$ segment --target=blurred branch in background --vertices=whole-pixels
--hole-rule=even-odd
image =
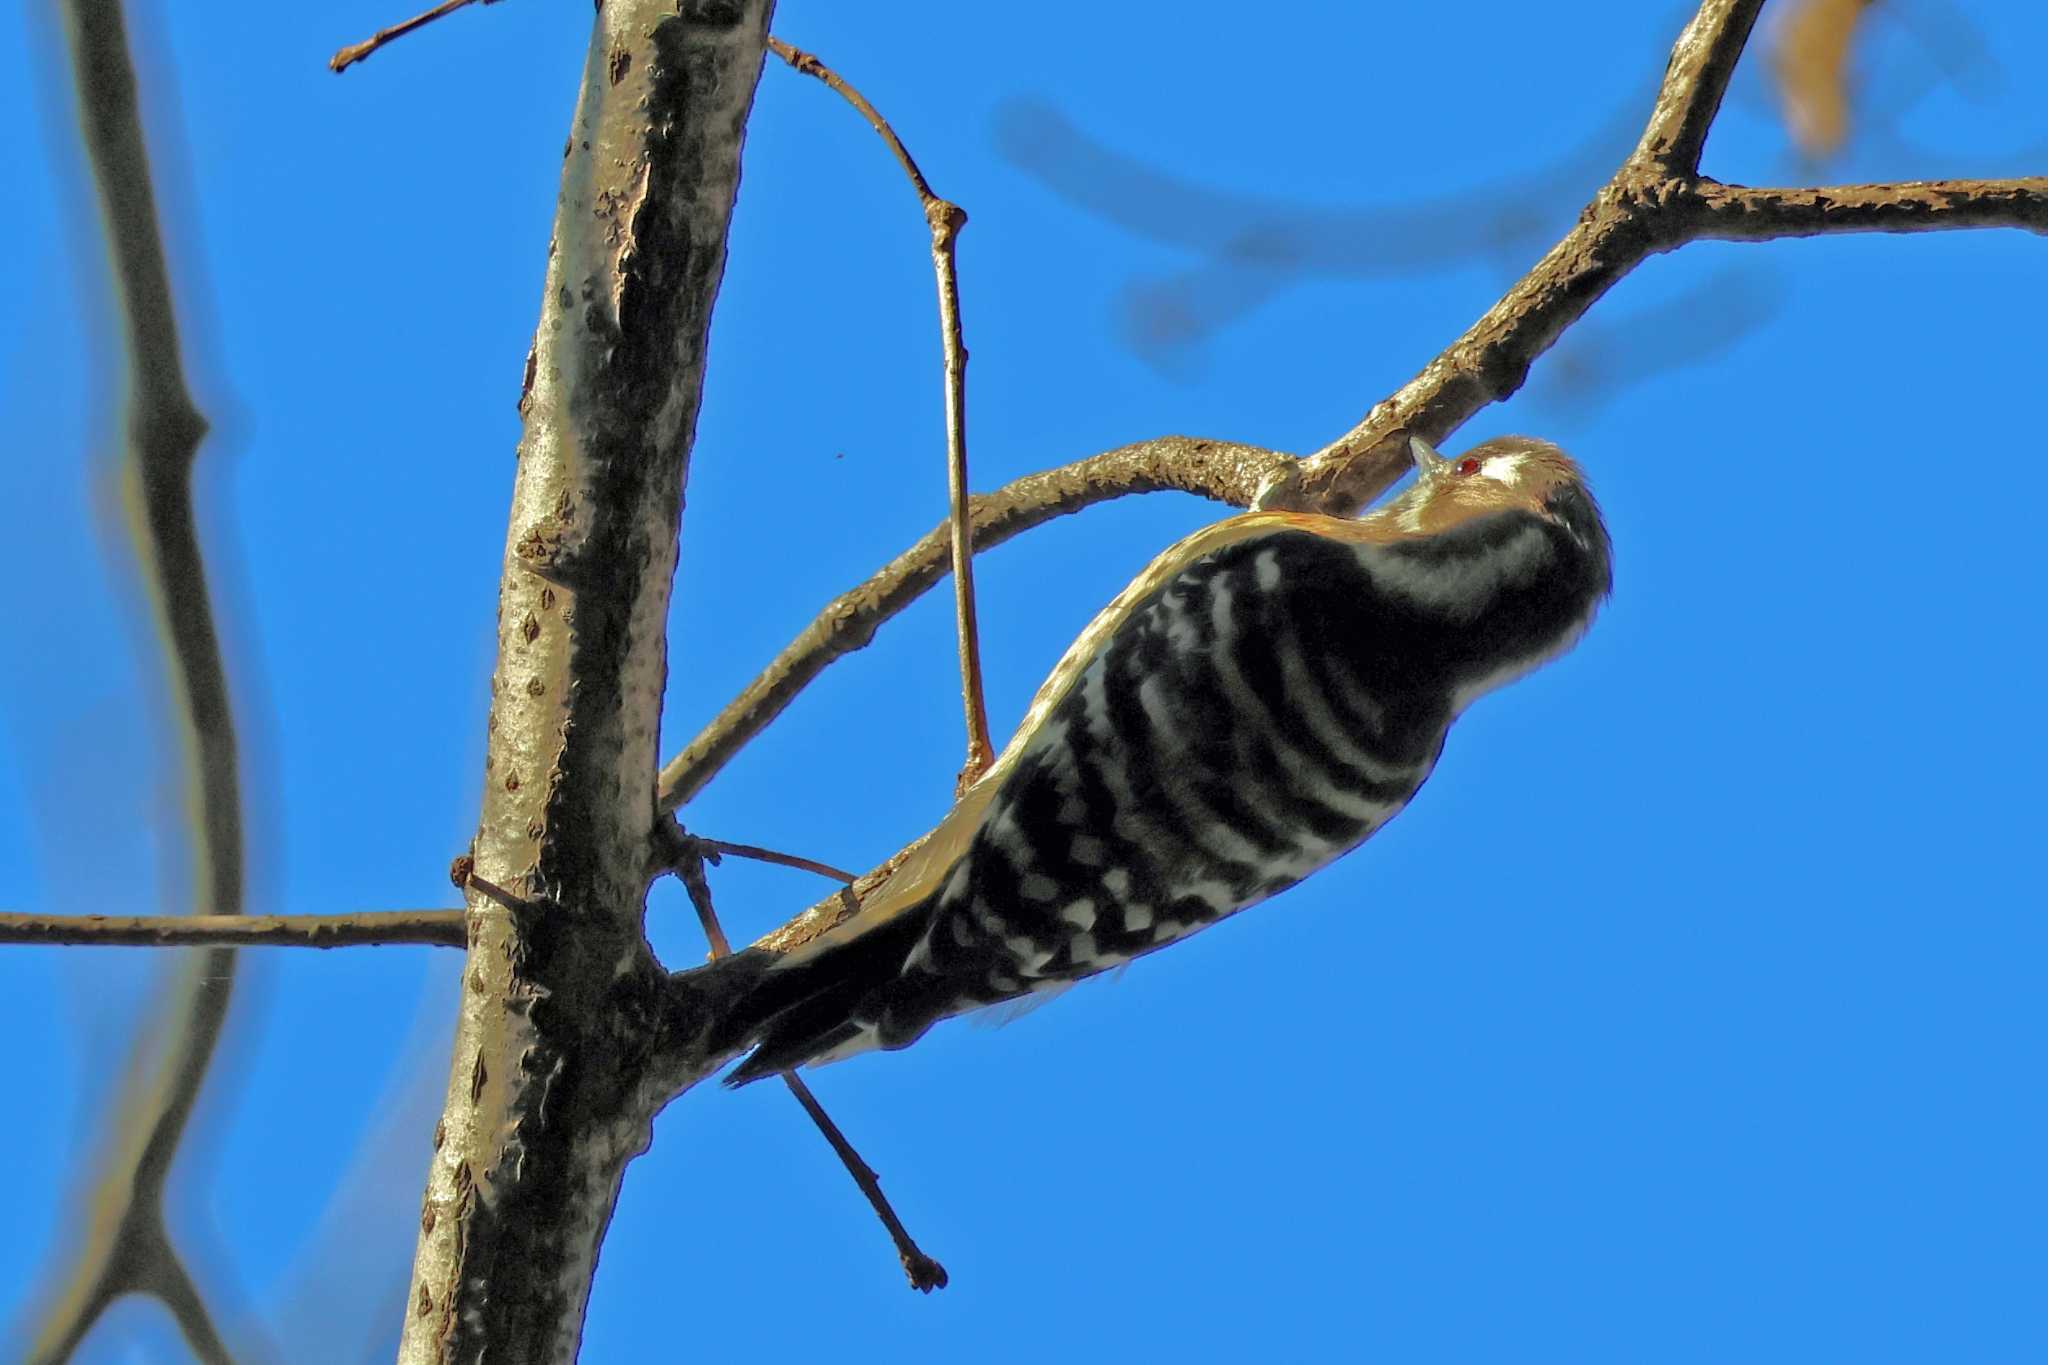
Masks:
[[[417,1234],[419,1169],[430,1154],[443,1094],[451,1033],[445,1002],[462,970],[458,959],[436,956],[436,967],[422,991],[410,1037],[392,1060],[389,1079],[371,1109],[371,1117],[345,1174],[327,1199],[317,1225],[257,1315],[273,1340],[287,1344],[289,1360],[389,1362],[397,1351],[412,1245]]]
[[[1620,111],[1577,148],[1548,166],[1475,190],[1428,201],[1361,207],[1322,207],[1196,183],[1109,148],[1082,131],[1048,102],[1018,97],[998,108],[991,133],[998,155],[1063,199],[1138,236],[1217,259],[1294,275],[1384,278],[1487,259],[1512,259],[1542,245],[1587,186],[1603,178],[1641,130],[1639,106]]]
[[[136,566],[153,607],[184,757],[184,809],[194,848],[192,902],[222,914],[239,914],[243,898],[242,833],[237,750],[225,675],[193,515],[190,473],[208,425],[189,395],[122,9],[118,0],[70,0],[66,13],[81,138],[98,194],[109,264],[119,304],[125,355],[124,450],[119,473]],[[131,1292],[156,1297],[170,1310],[196,1357],[209,1363],[231,1359],[199,1287],[172,1242],[164,1211],[164,1188],[221,1034],[237,962],[233,950],[213,949],[184,959],[136,1036],[129,1067],[100,1127],[102,1145],[77,1196],[77,1246],[56,1271],[29,1328],[33,1362],[65,1360],[114,1300]]]
[[[1202,345],[1288,289],[1316,280],[1390,278],[1526,259],[1583,203],[1588,188],[1604,179],[1641,128],[1635,100],[1574,150],[1545,167],[1431,203],[1324,207],[1194,182],[1109,148],[1045,101],[1020,97],[999,108],[991,135],[998,154],[1068,203],[1141,237],[1198,253],[1199,262],[1161,277],[1131,279],[1113,302],[1115,333],[1134,355],[1164,377],[1192,383],[1202,374]],[[1777,11],[1768,46],[1771,86],[1788,135],[1809,165],[1840,152],[1851,131],[1853,50],[1871,29],[1870,16],[1884,15],[1928,61],[1918,77],[1853,101],[1862,124],[1887,128],[1926,93],[1943,85],[1978,94],[1998,84],[1998,67],[1965,16],[1950,6],[1931,16],[1918,4],[1877,5],[1874,0],[1792,0]],[[1734,266],[1719,275],[1716,289],[1701,289],[1559,340],[1547,396],[1577,403],[1608,400],[1627,387],[1727,350],[1776,311],[1785,280],[1765,270]],[[1681,345],[1667,344],[1662,328],[1681,316],[1701,334]],[[1622,336],[1652,338],[1650,347],[1615,345]]]
[[[1629,387],[1718,357],[1773,319],[1782,309],[1789,285],[1781,273],[1766,266],[1751,266],[1726,265],[1672,297],[1612,318],[1596,314],[1583,319],[1551,354],[1530,388],[1540,397],[1571,406],[1581,416],[1588,415]]]
[[[1167,377],[1191,381],[1199,369],[1198,347],[1217,331],[1244,318],[1284,290],[1317,279],[1389,279],[1480,265],[1518,266],[1560,231],[1591,185],[1599,184],[1641,131],[1640,100],[1631,102],[1565,155],[1527,173],[1428,202],[1327,207],[1205,185],[1172,174],[1098,142],[1045,101],[1020,97],[999,108],[991,134],[998,154],[1058,196],[1138,236],[1199,253],[1200,263],[1160,279],[1131,281],[1115,303],[1118,335],[1139,359]]]

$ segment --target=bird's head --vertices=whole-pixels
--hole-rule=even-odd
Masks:
[[[1366,519],[1404,536],[1431,536],[1494,512],[1522,509],[1564,528],[1586,549],[1606,539],[1598,511],[1579,466],[1555,444],[1525,436],[1503,436],[1477,444],[1456,459],[1446,459],[1421,437],[1409,438],[1418,477],[1412,488]]]

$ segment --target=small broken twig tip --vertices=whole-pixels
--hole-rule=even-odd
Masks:
[[[879,1179],[837,1127],[802,1080],[792,1071],[782,1073],[785,1083],[833,1149],[889,1233],[912,1288],[924,1294],[947,1286],[950,1277],[942,1265],[919,1249],[880,1189]]]
[[[328,62],[331,71],[338,74],[354,64],[362,61],[387,44],[473,2],[473,0],[446,0],[442,4],[374,34],[369,39],[338,49]],[[496,0],[480,0],[486,5]]]

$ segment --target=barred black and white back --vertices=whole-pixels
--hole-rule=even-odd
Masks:
[[[1571,647],[1610,585],[1609,541],[1577,466],[1551,444],[1517,437],[1486,442],[1451,463],[1417,440],[1418,483],[1383,509],[1358,520],[1279,512],[1246,513],[1204,529],[1165,552],[1095,620],[1053,672],[999,762],[852,920],[776,962],[732,1018],[725,1045],[757,1044],[729,1084],[877,1047],[903,1048],[944,1017],[1061,986],[1130,961],[1269,897],[1354,848],[1406,805],[1432,769],[1452,720],[1471,701]]]

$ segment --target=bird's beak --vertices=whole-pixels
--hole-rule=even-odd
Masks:
[[[1432,477],[1444,467],[1447,462],[1429,442],[1419,436],[1411,435],[1409,441],[1411,456],[1419,477],[1426,479]]]

